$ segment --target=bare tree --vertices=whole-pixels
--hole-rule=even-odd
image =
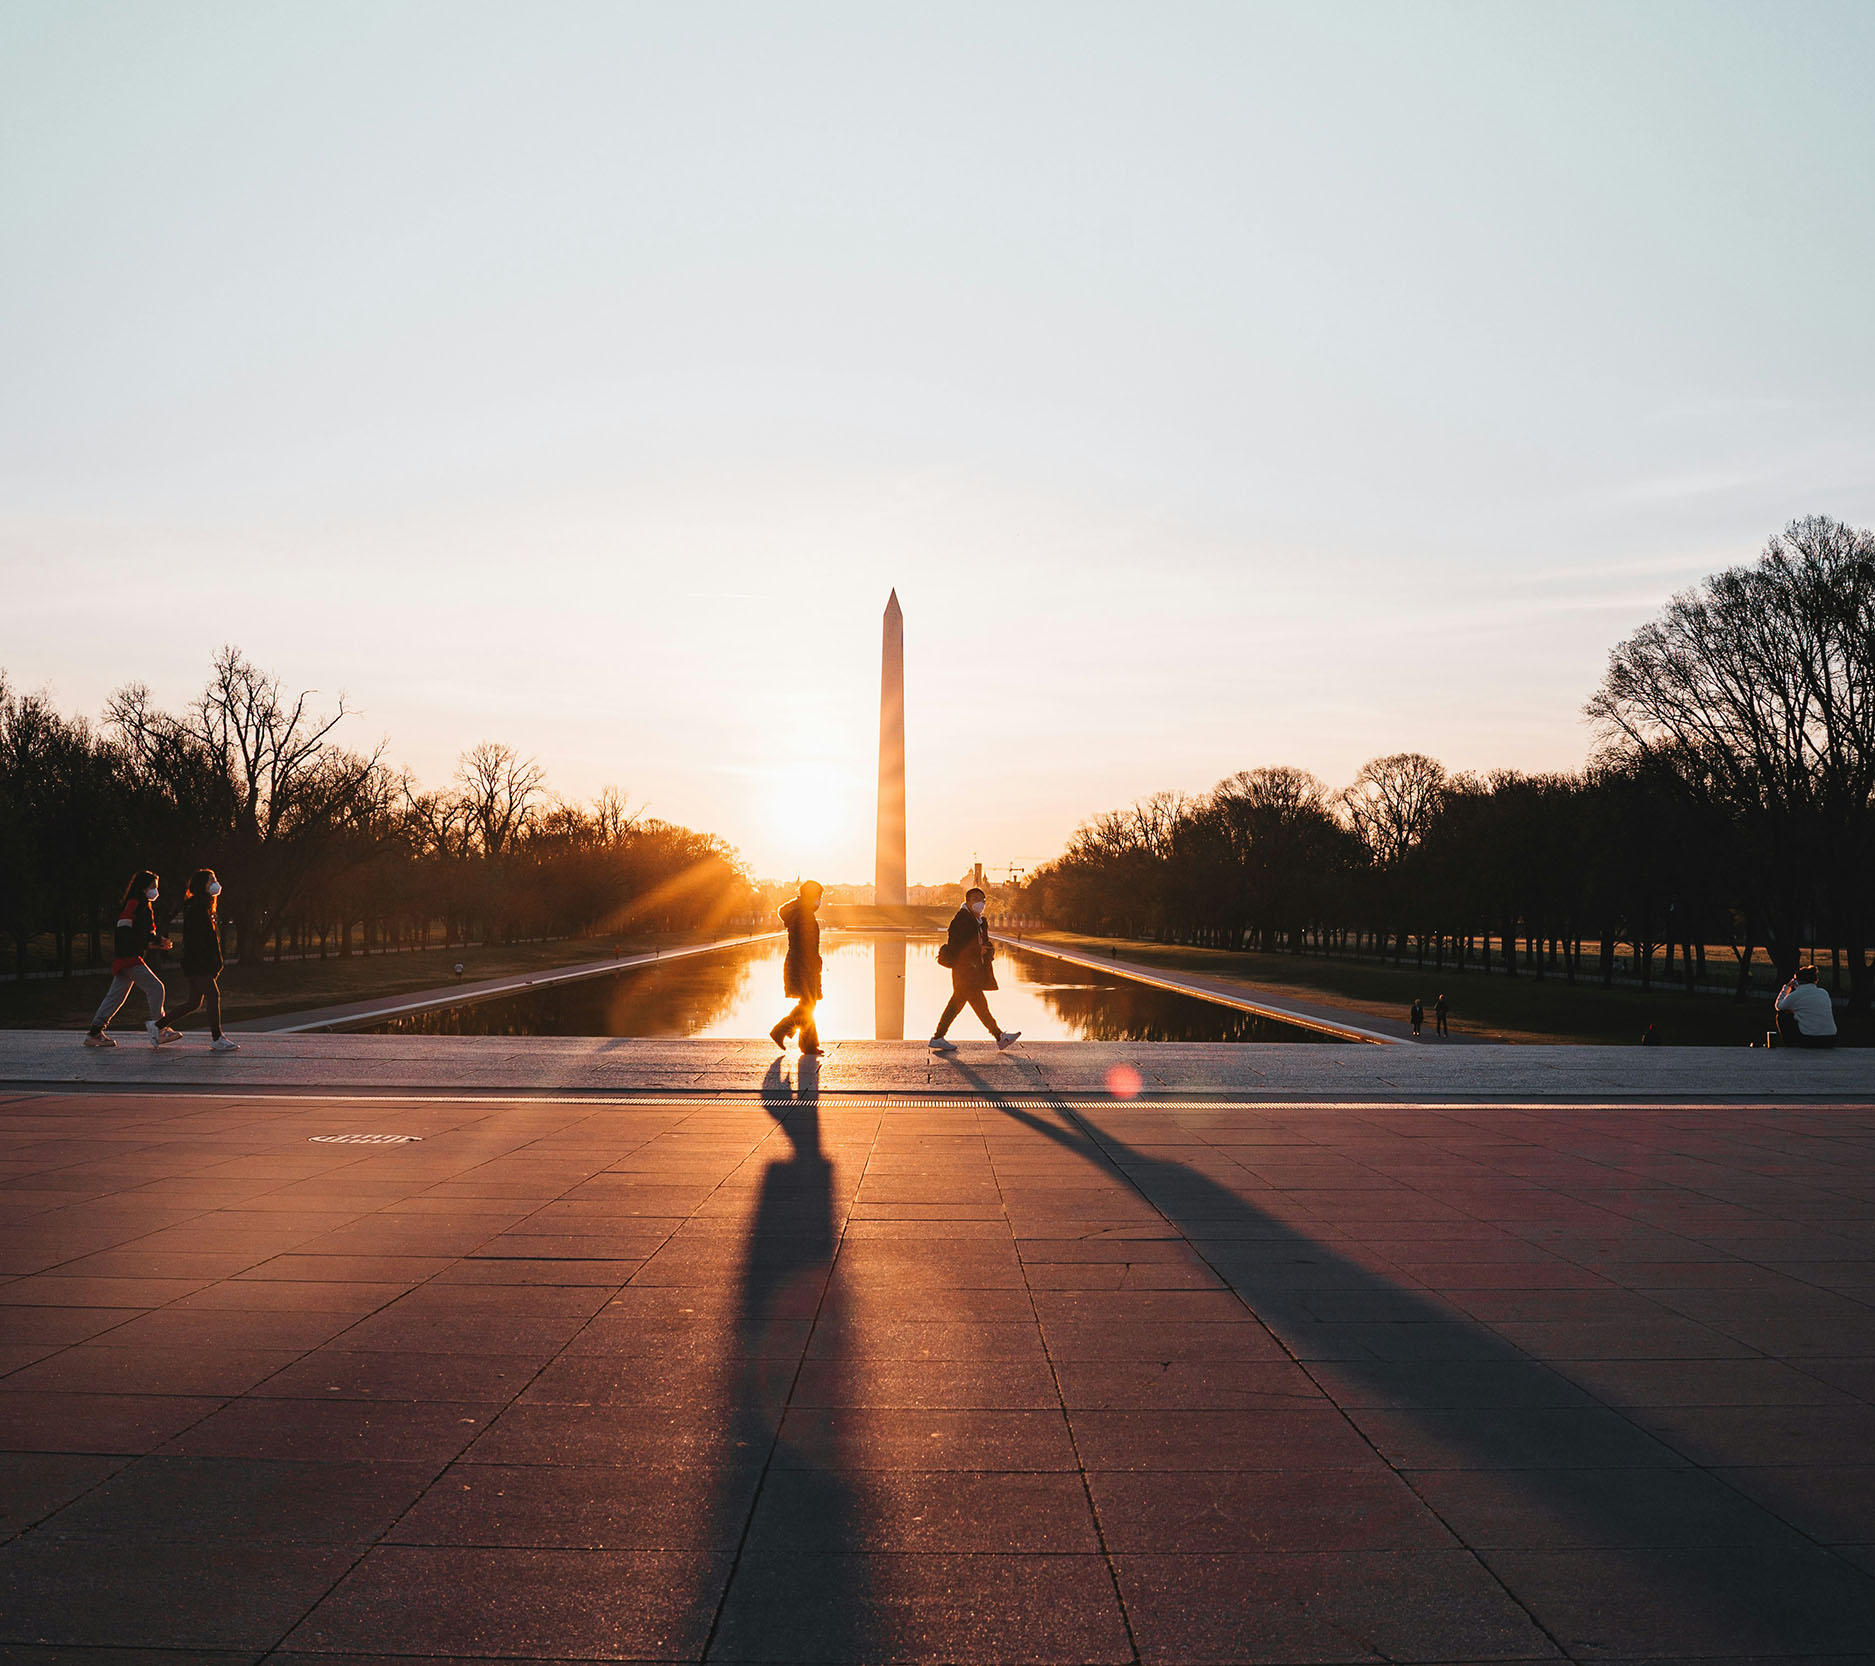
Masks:
[[[594,801],[593,814],[602,842],[607,845],[618,844],[640,823],[646,812],[644,806],[634,810],[630,808],[625,793],[617,786],[609,784],[601,789]]]
[[[1395,869],[1423,839],[1432,822],[1447,776],[1443,765],[1426,755],[1408,752],[1368,760],[1338,800],[1350,824],[1383,870]]]
[[[135,684],[113,696],[106,714],[142,767],[165,780],[186,782],[184,791],[210,801],[198,807],[221,826],[223,848],[199,858],[228,871],[240,957],[256,959],[266,923],[286,909],[347,828],[383,809],[387,789],[380,763],[382,747],[365,756],[342,748],[331,737],[348,712],[342,697],[329,717],[310,711],[311,690],[287,697],[278,679],[261,671],[231,645],[219,650],[207,689],[180,718],[153,709],[147,689]]]
[[[1851,949],[1852,999],[1866,1007],[1872,991],[1862,952],[1869,936],[1870,873],[1875,847],[1875,533],[1823,517],[1808,517],[1771,539],[1760,562],[1727,570],[1674,597],[1662,614],[1614,650],[1601,687],[1586,708],[1612,757],[1664,760],[1691,789],[1727,805],[1747,837],[1753,898],[1771,954],[1785,972],[1797,962],[1804,924],[1825,909],[1839,915]]]
[[[1241,805],[1252,811],[1271,812],[1284,819],[1323,810],[1327,803],[1328,794],[1324,784],[1309,771],[1291,766],[1269,766],[1237,773],[1218,783],[1212,795],[1214,801]]]
[[[517,841],[533,819],[545,781],[544,772],[533,759],[520,759],[508,745],[485,741],[462,755],[456,777],[481,850],[490,857],[500,857]]]

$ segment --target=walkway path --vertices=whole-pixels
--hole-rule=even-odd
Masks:
[[[1260,1014],[1346,1039],[1377,1043],[1414,1040],[1409,1022],[1373,1018],[1327,1002],[1313,1002],[1293,997],[1248,992],[1243,983],[1144,963],[998,932],[995,940],[1023,952],[1052,957],[1075,965],[1108,971],[1160,988],[1196,995],[1244,1011]],[[1463,1035],[1441,1038],[1431,1032],[1432,1018],[1428,1009],[1426,1042],[1437,1045],[1470,1044],[1474,1039]]]
[[[331,1666],[412,1656],[508,1660],[1132,1662],[1867,1660],[1875,1631],[1875,1106],[1390,1107],[1020,1103],[968,1054],[953,1069],[954,1104],[899,1108],[827,1093],[783,1065],[739,1077],[754,1093],[685,1104],[21,1091],[0,1102],[0,1649],[9,1663]],[[249,1061],[352,1040],[259,1037]],[[1394,1062],[1432,1049],[1295,1049]]]
[[[828,1092],[923,1094],[969,1091],[978,1082],[1002,1091],[1105,1094],[1116,1085],[1143,1093],[1367,1099],[1558,1095],[1581,1097],[1717,1096],[1812,1097],[1875,1092],[1875,1053],[1701,1048],[1479,1045],[1457,1048],[1348,1044],[1024,1043],[1001,1055],[987,1042],[965,1041],[953,1057],[933,1057],[919,1042],[832,1042],[819,1079]],[[85,1050],[78,1031],[0,1031],[0,1082],[186,1087],[635,1093],[677,1090],[753,1093],[776,1055],[771,1042],[718,1039],[537,1038],[342,1034],[243,1035],[239,1053],[211,1055],[199,1031],[159,1051],[131,1040],[106,1053]]]

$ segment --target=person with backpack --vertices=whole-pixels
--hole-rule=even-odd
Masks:
[[[985,992],[999,988],[993,966],[994,948],[985,919],[987,899],[983,890],[973,886],[966,894],[964,905],[951,920],[945,943],[939,947],[938,960],[951,971],[953,991],[928,1046],[932,1052],[943,1053],[954,1052],[957,1046],[946,1038],[952,1022],[968,1004],[994,1038],[1000,1052],[1019,1039],[1020,1031],[1003,1031],[989,1008]]]
[[[238,1044],[227,1037],[222,1030],[218,977],[225,966],[218,926],[218,897],[223,889],[213,869],[199,869],[188,882],[183,909],[183,947],[180,967],[189,981],[189,1001],[169,1016],[176,1022],[204,1007],[211,1030],[210,1050],[221,1052],[238,1051]]]
[[[83,1045],[94,1048],[113,1048],[117,1043],[104,1032],[125,1002],[133,985],[143,992],[150,1015],[144,1029],[154,1047],[181,1039],[179,1033],[169,1025],[163,983],[144,958],[149,949],[168,950],[173,945],[157,931],[154,904],[160,893],[160,877],[152,870],[141,870],[131,877],[118,910],[113,937],[112,982],[95,1015]]]
[[[811,880],[801,883],[796,897],[783,904],[778,913],[788,933],[788,945],[784,968],[784,993],[797,1001],[795,1007],[769,1032],[776,1045],[784,1049],[789,1036],[798,1032],[801,1054],[814,1057],[821,1054],[814,1013],[822,992],[822,958],[820,953],[817,911],[824,889],[819,883]]]

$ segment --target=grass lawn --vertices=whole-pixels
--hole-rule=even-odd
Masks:
[[[629,953],[703,940],[693,933],[635,937],[569,939],[504,946],[435,948],[426,951],[317,960],[230,964],[221,978],[224,1021],[254,1018],[453,984],[453,964],[463,962],[465,982],[610,958],[616,949]],[[109,985],[109,972],[85,971],[68,980],[0,981],[0,1028],[84,1028]],[[188,987],[171,954],[156,967],[174,1001],[181,1003]],[[112,1028],[140,1027],[147,1015],[141,994],[134,989]],[[182,1025],[186,1030],[203,1026],[199,1012]]]
[[[1449,1002],[1452,1031],[1497,1041],[1635,1044],[1651,1022],[1664,1044],[1744,1045],[1770,1028],[1769,999],[1754,998],[1742,1003],[1725,996],[1607,989],[1590,980],[1568,985],[1561,976],[1510,978],[1402,965],[1398,968],[1365,962],[1175,946],[1142,940],[1095,938],[1067,932],[1024,930],[1023,939],[1100,950],[1117,947],[1121,956],[1151,966],[1196,972],[1274,996],[1288,994],[1338,1005],[1358,1014],[1404,1019],[1415,995],[1424,1000],[1430,1032],[1434,999],[1443,990]],[[1838,1012],[1843,1044],[1875,1045],[1875,1025]]]

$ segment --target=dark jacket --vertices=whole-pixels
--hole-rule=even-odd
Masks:
[[[993,966],[994,948],[985,919],[980,920],[965,906],[954,916],[948,928],[948,942],[953,958],[951,969],[954,990],[962,994],[999,988]]]
[[[147,950],[158,941],[153,905],[146,897],[138,896],[122,910],[114,926],[113,941],[113,955],[115,961],[127,961],[142,958]]]
[[[784,970],[784,991],[790,997],[820,1000],[822,993],[822,960],[819,948],[819,927],[817,916],[797,896],[782,905],[778,912],[788,934],[788,947]]]
[[[180,969],[188,976],[215,977],[223,970],[224,962],[220,937],[211,898],[205,895],[191,895],[185,900],[183,914],[183,944]]]

